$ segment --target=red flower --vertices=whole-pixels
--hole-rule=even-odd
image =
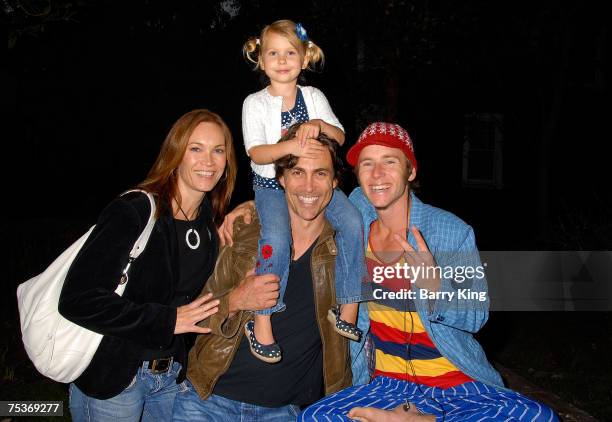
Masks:
[[[265,244],[267,245],[262,246],[261,253],[262,257],[266,260],[267,260],[271,257],[273,253],[273,249],[271,245]]]

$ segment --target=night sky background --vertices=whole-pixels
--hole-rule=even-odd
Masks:
[[[40,271],[94,220],[108,201],[145,178],[171,125],[184,113],[195,108],[208,108],[220,114],[231,128],[241,163],[233,205],[252,198],[248,162],[242,143],[240,120],[243,98],[262,87],[258,73],[252,71],[240,52],[244,42],[275,19],[288,18],[303,24],[311,38],[325,51],[325,65],[321,73],[306,73],[306,83],[322,88],[346,131],[347,146],[351,146],[368,121],[393,120],[407,129],[413,138],[419,166],[420,194],[422,200],[453,212],[473,226],[480,250],[610,250],[612,241],[609,146],[610,30],[603,2],[399,0],[349,1],[202,1],[0,0],[2,33],[5,41],[0,67],[3,164],[2,247],[11,299],[2,304],[14,324],[14,285]],[[509,362],[523,351],[542,356],[542,364],[553,361],[551,373],[584,371],[585,380],[603,369],[585,364],[610,350],[610,313],[558,316],[493,317],[482,335],[489,355]],[[463,147],[469,113],[502,114],[501,181],[495,186],[468,186],[462,182]],[[508,321],[541,319],[562,337],[575,324],[572,340],[558,345],[536,339],[550,328],[522,330]],[[587,406],[591,412],[611,412],[609,380],[605,392]],[[584,361],[567,363],[564,353],[585,355]],[[559,394],[571,387],[540,380]],[[347,194],[356,182],[350,173],[343,184]],[[516,361],[515,366],[528,374],[529,363]],[[578,393],[566,399],[583,404]]]

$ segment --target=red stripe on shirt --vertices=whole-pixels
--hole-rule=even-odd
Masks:
[[[390,327],[383,323],[372,320],[370,322],[371,332],[377,336],[381,340],[387,342],[393,342],[401,344],[406,344],[409,339],[411,344],[419,344],[430,347],[435,349],[436,347],[429,337],[426,331],[419,333],[412,333],[412,335],[396,328]]]
[[[375,370],[374,377],[379,376],[384,376],[392,378],[425,385],[432,387],[436,387],[445,389],[457,386],[464,383],[473,381],[475,381],[460,371],[451,371],[439,376],[413,376],[412,374],[402,373],[386,372],[378,370]]]

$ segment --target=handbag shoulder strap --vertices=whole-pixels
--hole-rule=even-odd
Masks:
[[[121,194],[122,196],[132,192],[140,192],[146,195],[150,204],[150,211],[147,223],[141,234],[135,242],[130,252],[128,261],[126,267],[123,269],[121,277],[115,293],[122,295],[129,277],[128,273],[132,263],[144,251],[156,221],[155,215],[156,211],[156,207],[154,198],[152,194],[146,191],[138,189],[134,189],[133,190],[129,190]]]
[[[150,205],[150,211],[148,220],[146,225],[141,234],[135,242],[131,251],[129,255],[132,260],[137,258],[142,252],[145,248],[147,244],[149,238],[151,234],[156,221],[155,216],[156,211],[156,207],[154,198],[152,194],[146,191],[138,189],[132,189],[134,190],[129,190],[121,194],[121,196],[133,192],[140,192],[146,195],[149,201]]]

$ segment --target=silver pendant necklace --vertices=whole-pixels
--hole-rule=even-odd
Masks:
[[[290,127],[299,122],[297,120],[291,112],[290,110],[287,110],[291,119],[291,121],[289,125]]]
[[[195,250],[200,246],[200,237],[198,231],[193,227],[192,222],[187,216],[180,205],[177,200],[177,204],[179,209],[189,224],[190,228],[187,231],[185,237],[185,241],[187,245],[190,249]],[[195,244],[191,244],[190,236],[192,233],[195,237]]]
[[[292,113],[290,109],[288,107],[286,111],[288,113],[291,119],[290,123],[289,123],[288,127],[290,127],[297,123],[298,123],[298,121]],[[284,97],[283,99],[283,106],[284,104]],[[296,97],[296,103],[297,101],[297,95]]]

